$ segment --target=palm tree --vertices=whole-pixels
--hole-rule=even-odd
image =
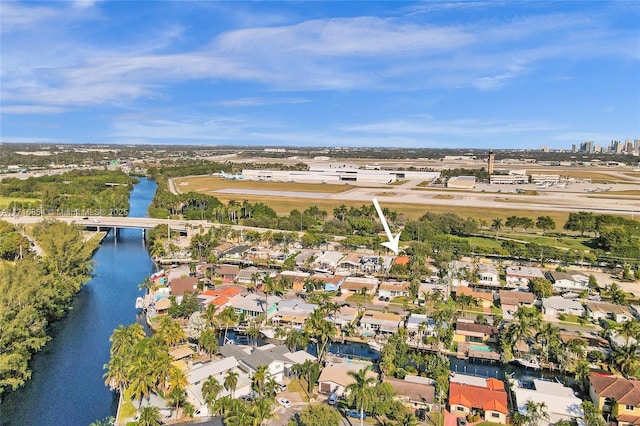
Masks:
[[[228,331],[229,327],[234,324],[238,322],[238,315],[233,307],[229,306],[224,309],[218,317],[220,321],[225,327],[225,331],[223,340],[223,344],[227,344],[227,339]]]
[[[239,375],[236,371],[232,370],[228,370],[223,384],[225,389],[229,391],[230,391],[232,399],[233,397],[234,399],[234,395],[238,382]]]
[[[268,322],[269,316],[269,308],[268,297],[270,293],[277,293],[280,291],[277,280],[269,274],[267,274],[262,277],[263,290],[265,294],[265,324],[269,323]]]
[[[571,363],[575,358],[580,359],[585,357],[586,341],[580,338],[576,338],[569,340],[566,344],[565,349],[569,356],[567,357]]]
[[[325,314],[322,309],[317,309],[310,315],[309,315],[305,321],[305,328],[308,334],[316,341],[316,345],[318,361],[322,362],[325,352],[331,340],[337,334],[335,324],[325,319]]]
[[[637,370],[640,362],[640,355],[638,352],[639,348],[637,344],[633,344],[615,348],[612,354],[612,362],[623,374],[627,375]]]
[[[253,375],[252,380],[252,386],[253,390],[262,393],[264,389],[264,385],[267,379],[268,371],[268,365],[259,365]]]
[[[495,230],[496,234],[495,233],[496,239],[497,239],[499,231],[502,228],[503,224],[502,219],[498,218],[497,218],[493,220],[491,225],[491,229]]]
[[[115,420],[116,419],[112,416],[99,420],[96,420],[92,422],[89,426],[113,426]]]
[[[146,292],[149,292],[152,288],[154,285],[153,281],[148,277],[144,277],[146,278],[138,285],[138,287],[141,290],[146,290]]]
[[[219,353],[218,340],[215,334],[212,330],[207,329],[203,331],[200,337],[199,341],[199,345],[210,358],[214,355],[216,355]]]
[[[205,402],[210,410],[212,410],[215,401],[220,393],[224,388],[218,381],[215,377],[209,376],[202,385],[202,394],[204,398]]]
[[[174,321],[171,317],[165,315],[160,318],[158,322],[158,327],[156,331],[156,336],[163,342],[169,346],[174,346],[185,340],[187,337],[185,332],[182,328],[178,322]]]
[[[629,346],[629,338],[633,338],[637,341],[640,334],[640,322],[633,320],[629,320],[619,325],[618,329],[621,336],[625,337],[626,345]]]
[[[372,367],[368,366],[358,371],[349,371],[346,373],[356,381],[347,386],[345,390],[349,393],[349,399],[356,407],[360,413],[360,422],[361,426],[364,426],[364,408],[370,404],[375,398],[372,387],[375,383],[375,379],[367,374]]]
[[[527,413],[529,417],[531,426],[537,426],[540,420],[549,420],[550,418],[548,412],[546,403],[544,402],[537,403],[531,400],[528,400],[525,405]]]
[[[176,408],[176,420],[179,417],[180,407],[184,405],[187,401],[186,396],[186,391],[181,387],[175,387],[168,393],[168,402],[170,406]]]
[[[548,362],[548,350],[549,342],[559,339],[559,328],[550,323],[545,322],[540,329],[536,335],[536,341],[541,344],[542,352],[545,357],[545,362]]]
[[[144,426],[158,426],[162,425],[160,409],[155,406],[150,405],[143,407],[140,411],[139,419],[135,425]]]
[[[169,393],[176,389],[183,389],[189,384],[188,379],[183,370],[176,366],[172,365],[169,371],[168,378],[168,389]]]
[[[591,373],[591,370],[588,362],[584,360],[580,359],[576,363],[573,371],[576,383],[578,384],[581,392],[586,392],[588,385],[588,378]]]
[[[116,390],[120,393],[122,393],[123,389],[128,386],[129,382],[128,377],[128,363],[125,356],[116,355],[112,355],[109,360],[108,364],[105,364],[103,367],[106,371],[103,376],[105,379],[105,385],[109,386],[111,390]]]
[[[139,341],[143,339],[146,335],[142,325],[138,323],[135,323],[127,326],[119,325],[113,332],[109,339],[112,343],[110,351],[110,355],[120,355],[129,352],[134,345]]]
[[[303,377],[307,384],[307,392],[311,393],[315,384],[314,378],[316,378],[320,371],[320,365],[318,362],[314,362],[310,360],[306,360],[303,364],[296,364],[292,366],[292,374],[298,377]]]

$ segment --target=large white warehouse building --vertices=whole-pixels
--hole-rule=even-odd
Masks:
[[[340,183],[353,182],[383,184],[395,182],[401,180],[415,180],[432,181],[440,176],[440,172],[407,171],[399,170],[372,170],[349,168],[313,167],[308,171],[257,170],[249,169],[245,169],[241,172],[245,179],[258,180],[267,180],[299,182],[336,183]]]

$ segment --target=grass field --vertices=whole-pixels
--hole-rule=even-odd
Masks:
[[[176,178],[174,182],[177,190],[181,192],[187,192],[192,191],[197,192],[221,190],[222,189],[241,189],[302,192],[338,193],[350,190],[352,187],[345,185],[304,183],[292,182],[256,181],[246,180],[232,180],[219,177],[209,176],[196,177]]]
[[[528,234],[518,233],[517,231],[513,232],[509,231],[505,232],[504,229],[498,234],[501,236],[539,244],[553,247],[570,249],[571,248],[581,250],[589,250],[591,249],[583,244],[592,238],[589,237],[569,236],[563,235],[559,236],[549,235],[541,236],[543,235]]]
[[[601,195],[593,196],[586,196],[589,198],[606,198],[612,196],[618,195],[631,196],[640,196],[640,190],[620,190],[618,191],[610,191],[601,193]]]
[[[599,171],[581,170],[571,170],[563,169],[565,170],[551,169],[528,169],[527,171],[534,174],[538,173],[557,174],[562,177],[566,177],[578,179],[591,179],[593,183],[614,182],[627,183],[632,179],[626,179],[618,175],[614,176],[604,172]]]
[[[4,197],[0,197],[0,209],[4,209],[8,208],[9,204],[12,202],[22,203],[27,204],[36,203],[40,203],[41,201],[40,199],[26,198],[16,198]]]

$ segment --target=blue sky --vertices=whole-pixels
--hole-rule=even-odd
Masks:
[[[191,2],[129,1],[25,2],[1,1],[0,5],[1,137],[3,142],[138,143],[175,144],[485,148],[538,148],[543,145],[564,148],[588,140],[607,146],[610,140],[640,139],[640,2],[612,2],[374,2]]]

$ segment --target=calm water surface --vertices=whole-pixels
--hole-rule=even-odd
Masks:
[[[80,292],[72,303],[73,308],[64,319],[55,324],[52,331],[53,338],[42,351],[34,356],[32,362],[33,376],[25,387],[5,397],[0,406],[0,424],[9,426],[40,425],[87,425],[93,421],[115,414],[117,400],[104,384],[103,365],[108,362],[110,343],[108,339],[114,329],[120,324],[128,324],[138,321],[134,305],[136,297],[142,294],[137,285],[154,270],[154,266],[143,243],[141,230],[121,230],[116,239],[111,232],[94,255],[94,276]],[[141,179],[132,192],[130,200],[130,217],[144,217],[156,189],[156,183],[147,179]]]

